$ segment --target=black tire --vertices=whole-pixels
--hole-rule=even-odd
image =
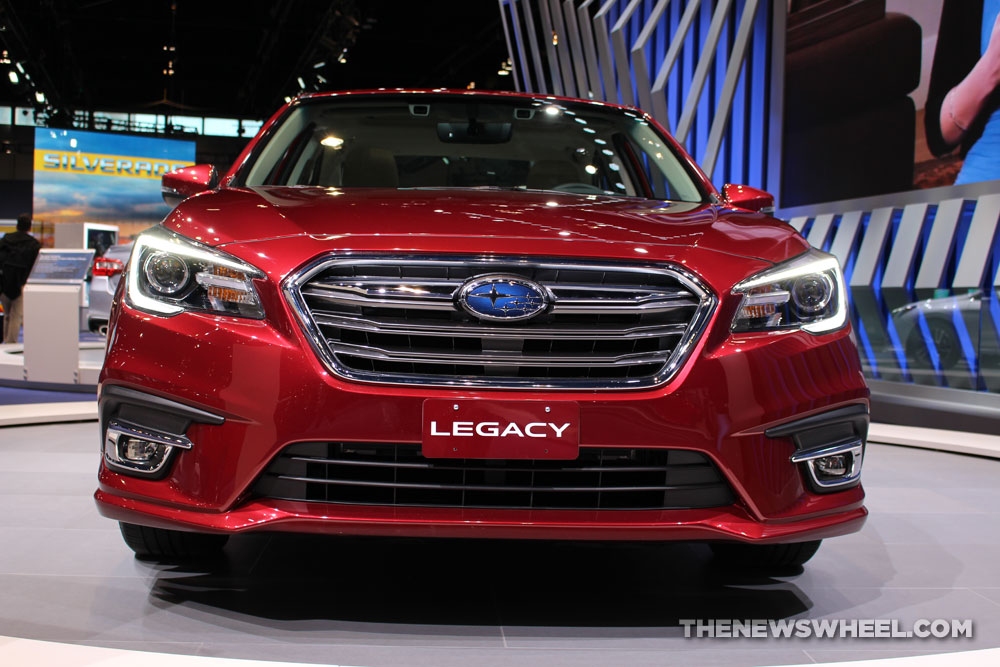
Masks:
[[[782,569],[800,566],[807,562],[818,550],[822,540],[805,542],[769,545],[756,545],[737,543],[712,543],[711,547],[717,562],[727,567],[737,569]]]
[[[219,555],[228,540],[228,535],[223,535],[187,532],[155,528],[120,522],[120,529],[124,540],[138,557],[177,561],[206,559]]]

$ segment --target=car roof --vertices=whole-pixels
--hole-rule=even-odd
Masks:
[[[420,96],[435,95],[451,97],[457,96],[466,97],[487,97],[542,100],[584,104],[599,107],[627,110],[646,115],[644,111],[632,106],[611,103],[595,100],[535,93],[523,92],[490,90],[437,88],[431,89],[389,88],[331,91],[301,94],[290,103],[295,104],[305,101],[320,99],[353,96]]]

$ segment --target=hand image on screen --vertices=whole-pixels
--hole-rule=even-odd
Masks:
[[[970,73],[956,86],[949,91],[941,107],[940,122],[942,137],[949,146],[955,146],[962,140],[984,109],[988,100],[1000,83],[1000,13],[993,22],[990,39],[984,53]]]
[[[925,125],[928,148],[938,157],[952,156],[958,147],[957,161],[961,166],[953,183],[959,185],[1000,179],[1000,0],[944,0],[926,106]]]

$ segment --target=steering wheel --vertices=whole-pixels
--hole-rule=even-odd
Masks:
[[[570,193],[581,194],[609,194],[604,190],[591,184],[580,182],[567,182],[552,187],[551,190]]]

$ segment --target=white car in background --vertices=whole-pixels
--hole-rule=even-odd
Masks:
[[[95,258],[93,268],[93,275],[90,283],[89,302],[89,307],[87,315],[87,325],[90,331],[103,335],[107,334],[112,301],[122,274],[131,254],[133,244],[130,242],[126,244],[116,245],[109,248],[102,257]]]
[[[980,367],[990,368],[992,364],[982,358],[989,355],[989,349],[980,345],[981,320],[984,303],[982,290],[976,290],[965,294],[955,294],[944,297],[924,299],[893,309],[891,314],[899,339],[903,343],[907,360],[916,363],[919,368],[939,368],[943,370],[950,370],[961,364],[968,366],[962,343],[962,333],[964,333],[968,344],[973,346],[980,357]],[[923,318],[929,338],[925,338],[919,321]],[[963,321],[966,331],[960,333],[959,325]],[[929,342],[933,342],[934,352],[932,356]]]

